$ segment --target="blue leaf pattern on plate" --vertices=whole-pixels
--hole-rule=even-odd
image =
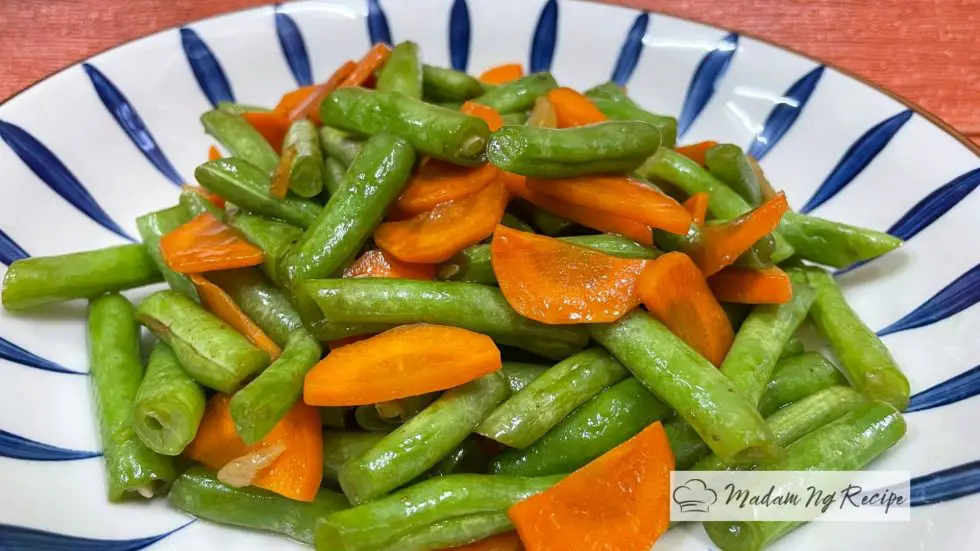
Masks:
[[[0,457],[6,457],[15,459],[41,461],[70,461],[87,459],[101,456],[102,454],[98,452],[71,450],[40,443],[5,431],[0,429]]]
[[[532,41],[529,63],[529,71],[533,73],[551,70],[557,43],[557,33],[559,10],[557,0],[548,0],[541,12],[535,30]]]
[[[127,240],[135,241],[108,216],[74,175],[51,151],[23,129],[11,123],[0,121],[0,137],[27,166],[51,189],[97,223]]]
[[[299,86],[308,86],[313,84],[313,77],[309,57],[303,37],[300,30],[295,22],[288,14],[280,12],[277,7],[275,15],[275,24],[280,45],[294,78]]]
[[[718,84],[727,72],[729,66],[738,49],[739,35],[732,33],[723,38],[711,51],[706,54],[699,64],[689,85],[678,121],[678,138],[682,137],[694,122],[714,95]]]
[[[183,185],[183,180],[161,150],[143,121],[127,99],[111,81],[107,78],[93,65],[85,63],[83,68],[93,85],[100,100],[132,142],[154,166],[159,171],[172,182],[179,186]]]
[[[0,358],[23,365],[51,372],[71,374],[84,375],[84,373],[70,370],[60,365],[40,357],[0,337]]]
[[[643,40],[646,34],[649,21],[649,14],[644,12],[638,15],[625,40],[610,79],[621,86],[625,86],[632,76],[638,63],[643,47]]]
[[[783,94],[783,98],[773,109],[768,116],[761,131],[755,137],[753,142],[746,151],[760,161],[772,149],[792,126],[802,112],[824,73],[825,67],[820,65],[799,79]]]
[[[137,551],[146,548],[191,524],[197,521],[193,520],[164,534],[137,539],[117,540],[95,539],[61,534],[25,527],[4,524],[0,524],[0,549],[7,551],[34,550],[57,551]]]
[[[466,0],[455,0],[450,12],[449,35],[450,57],[452,68],[461,71],[467,71],[471,40],[470,16]]]
[[[926,326],[943,320],[973,306],[980,300],[980,264],[978,264],[937,293],[920,306],[894,323],[877,332],[879,337],[910,329]]]
[[[181,41],[184,52],[199,86],[214,108],[221,101],[235,102],[235,98],[228,80],[219,62],[210,49],[195,31],[186,27],[180,29]]]
[[[980,492],[980,460],[972,462],[933,473],[913,478],[910,483],[911,491],[911,507],[935,504],[955,499]]]
[[[980,366],[977,366],[959,375],[912,396],[904,413],[926,410],[946,405],[964,400],[980,394]]]
[[[368,7],[367,20],[368,30],[370,39],[373,44],[381,43],[392,44],[392,40],[387,18],[380,4],[379,0],[367,0]]]
[[[833,197],[845,187],[867,167],[887,145],[914,113],[910,110],[905,110],[885,120],[871,128],[853,143],[844,154],[842,158],[806,204],[799,210],[803,213],[809,213]]]
[[[14,261],[29,257],[28,253],[4,232],[0,229],[0,263],[8,265],[12,264]]]

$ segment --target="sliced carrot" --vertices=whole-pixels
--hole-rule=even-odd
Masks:
[[[377,70],[385,64],[391,55],[391,47],[383,43],[376,43],[358,62],[356,66],[339,86],[340,88],[349,87],[362,86],[374,73]]]
[[[291,90],[283,95],[273,110],[275,114],[288,119],[298,105],[305,101],[311,94],[315,93],[317,89],[317,85],[310,85]]]
[[[200,274],[191,274],[190,279],[194,284],[201,299],[202,304],[206,309],[250,340],[256,346],[268,352],[273,361],[283,352],[277,344],[246,314],[224,290]]]
[[[640,300],[636,292],[636,282],[647,261],[639,259],[623,259],[556,239],[519,231],[503,226],[497,226],[491,245],[491,263],[502,293],[513,309],[523,316],[547,324],[603,323],[617,320],[639,304]]]
[[[675,334],[716,366],[720,365],[732,344],[734,333],[729,319],[713,294],[699,269],[687,255],[679,252],[670,252],[652,261],[640,275],[637,290],[639,296],[648,310]]]
[[[230,396],[216,393],[209,401],[195,438],[184,451],[184,455],[214,470],[219,470],[233,460],[251,453],[276,446],[284,446],[284,450],[268,468],[262,470],[252,482],[253,486],[265,489],[295,500],[309,502],[315,498],[322,479],[323,444],[321,419],[317,409],[298,401],[261,441],[249,446],[238,436],[230,411]]]
[[[475,194],[438,205],[433,209],[402,221],[382,223],[374,232],[375,243],[383,250],[402,261],[420,263],[438,263],[446,260],[465,248],[478,243],[492,233],[504,214],[508,198],[507,192],[500,180],[495,180]]]
[[[670,473],[676,465],[662,424],[657,422],[562,480],[552,487],[512,506],[507,512],[528,551],[648,551],[667,529],[670,521]]]
[[[686,234],[691,224],[691,215],[674,199],[655,189],[626,176],[588,176],[579,178],[547,179],[528,178],[526,182],[527,189],[535,193],[551,197],[566,203],[601,211],[654,228],[659,228],[672,233]]]
[[[217,219],[211,213],[203,213],[163,236],[160,242],[161,253],[168,266],[179,273],[198,273],[208,271],[232,269],[258,265],[264,261],[263,252],[240,236],[237,232]]]
[[[558,124],[555,110],[551,103],[546,96],[536,98],[534,106],[528,118],[527,125],[532,126],[546,128],[557,128]]]
[[[514,63],[512,64],[505,64],[491,68],[480,75],[479,80],[486,84],[501,85],[516,80],[524,76],[524,70],[522,65]]]
[[[344,271],[342,277],[346,278],[361,277],[376,277],[399,278],[423,280],[431,280],[435,278],[435,265],[403,262],[379,249],[370,249],[362,255]]]
[[[478,167],[467,167],[433,159],[430,159],[412,176],[392,209],[398,218],[405,218],[430,210],[443,203],[475,194],[488,185],[498,174],[496,167],[489,163]]]
[[[277,153],[281,153],[283,142],[290,125],[290,120],[280,116],[272,112],[244,112],[241,116],[261,134]]]
[[[653,245],[652,229],[642,224],[586,206],[576,205],[535,192],[528,188],[526,180],[523,176],[508,174],[501,177],[512,195],[522,198],[535,205],[581,225],[606,233],[620,234],[644,245]]]
[[[486,538],[470,544],[451,548],[442,551],[520,551],[523,549],[520,538],[516,532],[510,531]]]
[[[733,303],[754,304],[776,304],[788,302],[792,299],[792,285],[789,276],[776,266],[761,270],[755,270],[740,268],[732,266],[724,269],[708,279],[708,284],[717,301]]]
[[[714,141],[704,141],[685,146],[675,147],[675,151],[685,156],[703,166],[705,163],[705,155],[706,151],[719,144]]]
[[[189,191],[200,195],[209,201],[220,209],[224,209],[226,204],[224,198],[202,187],[188,184],[184,184],[181,188],[185,191]]]
[[[213,145],[209,147],[208,156],[208,160],[210,161],[214,160],[218,160],[222,158],[221,152],[219,150],[216,146]]]
[[[356,64],[351,61],[347,61],[338,68],[326,82],[315,86],[304,98],[292,98],[289,102],[296,102],[291,106],[292,110],[287,118],[293,122],[308,117],[318,124],[322,123],[319,114],[319,108],[323,100],[331,93],[338,88],[343,81],[355,70]],[[286,99],[285,96],[281,102]]]
[[[760,239],[770,233],[777,227],[788,207],[785,195],[781,192],[754,210],[725,223],[706,225],[702,230],[699,245],[691,253],[693,259],[706,277],[714,274],[733,263],[738,257]]]
[[[500,129],[503,125],[503,120],[499,112],[495,109],[491,107],[470,101],[464,103],[460,109],[461,112],[481,119],[485,121],[489,127],[490,131],[494,132]]]
[[[298,150],[294,147],[288,147],[282,155],[271,180],[269,192],[271,196],[281,199],[285,197],[289,188],[292,165]]]
[[[501,369],[500,351],[489,337],[459,328],[426,324],[400,326],[370,338],[334,350],[307,373],[304,385],[304,399],[307,404],[319,406],[350,406],[372,404],[451,388]]]
[[[607,121],[608,117],[604,114],[584,95],[570,88],[562,87],[550,90],[546,95],[554,110],[558,128],[565,128],[589,125]]]
[[[683,204],[684,209],[690,214],[694,223],[699,227],[703,227],[706,218],[709,201],[709,196],[707,192],[698,192],[687,199]]]

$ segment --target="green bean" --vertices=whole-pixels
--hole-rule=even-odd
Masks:
[[[372,278],[309,280],[303,284],[303,292],[317,303],[328,322],[343,324],[377,323],[390,324],[429,323],[454,326],[489,335],[499,343],[519,347],[547,358],[563,359],[582,349],[589,338],[583,327],[547,325],[522,317],[513,310],[498,289],[480,284],[457,282],[441,282]]]
[[[379,443],[386,435],[375,432],[346,432],[324,431],[323,436],[324,453],[323,457],[324,467],[324,474],[323,483],[339,489],[338,477],[340,469],[348,462],[364,453]]]
[[[236,211],[229,216],[228,224],[242,233],[245,239],[262,250],[264,254],[264,261],[261,267],[263,271],[276,284],[283,285],[284,283],[279,277],[283,260],[293,243],[299,240],[303,233],[302,229],[258,215],[243,211]]]
[[[344,465],[340,472],[340,485],[352,503],[359,504],[376,499],[410,481],[434,466],[464,440],[469,433],[500,403],[508,397],[510,393],[505,379],[496,372],[450,390],[423,411],[388,435],[371,449]]]
[[[872,259],[896,249],[902,245],[903,240],[885,233],[788,211],[784,215],[779,227],[779,232],[796,251],[800,257],[813,262],[838,268],[846,268],[858,262]]]
[[[272,110],[268,108],[259,106],[238,103],[226,101],[219,101],[217,107],[218,109],[226,113],[237,115],[240,115],[247,112],[271,112]]]
[[[298,227],[307,228],[312,224],[322,209],[316,202],[288,193],[284,199],[275,198],[269,193],[271,179],[257,167],[241,159],[225,158],[204,163],[195,169],[195,177],[202,186],[242,208],[255,213],[279,219]]]
[[[356,139],[346,132],[326,126],[322,126],[319,131],[320,137],[320,142],[325,156],[335,159],[341,163],[345,168],[349,166],[360,151],[364,144],[364,140]]]
[[[133,402],[137,396],[143,375],[139,346],[139,329],[134,316],[133,308],[127,299],[115,292],[92,300],[88,310],[88,340],[90,372],[106,472],[108,499],[115,502],[135,494],[149,499],[157,491],[171,483],[177,474],[172,459],[155,453],[138,438],[135,429]]]
[[[798,270],[789,270],[789,276],[792,282],[792,299],[784,304],[771,304],[755,306],[740,328],[720,368],[721,373],[731,381],[734,388],[753,405],[757,405],[762,396],[783,348],[805,318],[814,300],[815,293],[807,283],[805,274]]]
[[[292,333],[280,356],[251,382],[234,394],[230,402],[230,412],[238,434],[246,444],[251,445],[264,438],[302,396],[303,384],[306,373],[319,361],[321,353],[320,345],[305,329],[299,328]]]
[[[618,382],[627,376],[627,370],[601,348],[591,348],[577,354],[555,365],[497,408],[474,431],[513,448],[523,449],[532,444],[578,407],[609,386]]]
[[[686,234],[675,234],[658,229],[653,230],[654,240],[661,249],[668,252],[677,251],[692,255],[702,246],[702,238],[703,234],[700,227],[692,222]],[[772,258],[776,245],[776,239],[770,234],[760,239],[738,257],[734,263],[735,266],[758,270],[772,267],[775,263]],[[717,220],[710,220],[707,224],[712,225],[724,222]]]
[[[327,191],[331,196],[337,193],[342,183],[347,171],[347,167],[340,161],[333,157],[326,157],[324,161],[324,185]]]
[[[315,527],[318,520],[332,513],[350,507],[343,495],[326,490],[320,490],[313,502],[303,502],[286,498],[268,491],[249,486],[238,488],[229,486],[219,481],[214,473],[202,467],[194,467],[180,476],[174,484],[168,498],[171,505],[196,517],[221,523],[277,533],[309,545],[313,544]]]
[[[386,434],[395,429],[398,424],[397,420],[383,418],[374,406],[366,406],[357,406],[354,410],[354,417],[357,424],[361,429],[375,433],[382,433]]]
[[[3,306],[9,311],[18,311],[37,306],[83,298],[95,297],[105,293],[145,286],[163,280],[152,257],[141,243],[135,243],[101,249],[55,256],[26,258],[13,262],[7,269],[0,294]]]
[[[225,211],[217,206],[197,191],[190,190],[186,190],[181,192],[179,200],[179,205],[188,212],[191,219],[201,214],[208,213],[217,219],[223,221],[225,218]]]
[[[171,347],[186,371],[201,384],[219,391],[230,394],[237,390],[243,381],[269,364],[269,354],[256,347],[243,336],[235,331],[187,297],[173,291],[160,291],[145,298],[136,311],[137,319]]]
[[[846,385],[847,381],[837,368],[819,353],[807,352],[803,354],[780,360],[777,364],[772,378],[768,384],[759,405],[759,412],[767,417],[783,406],[797,401],[822,389],[837,385]]]
[[[500,224],[517,230],[531,233],[535,233],[534,230],[531,226],[514,215],[510,213],[505,212]]]
[[[759,181],[753,169],[741,148],[732,144],[719,144],[707,150],[705,154],[705,165],[710,173],[721,180],[737,193],[752,206],[759,206],[762,202],[762,193]]]
[[[661,146],[661,135],[658,129],[646,123],[631,121],[610,121],[591,125],[573,128],[555,129],[531,126],[506,126],[493,133],[487,145],[487,158],[496,166],[506,171],[527,176],[547,178],[571,177],[610,172],[628,172],[636,169]]]
[[[634,378],[627,378],[603,391],[578,408],[542,437],[523,450],[507,450],[497,456],[491,463],[491,473],[520,476],[538,476],[573,472],[637,434],[653,422],[668,417],[673,411],[656,398]]]
[[[754,463],[777,454],[778,450],[770,431],[754,406],[738,394],[733,384],[709,362],[672,333],[662,324],[644,312],[635,310],[614,323],[592,326],[592,337],[605,347],[621,362],[651,391],[674,408],[698,433],[713,451],[729,464]]]
[[[439,279],[496,285],[496,278],[490,261],[490,244],[478,244],[465,249],[441,265],[438,272]],[[609,234],[563,237],[558,239],[569,243],[586,247],[620,258],[643,259],[653,259],[660,255],[658,250],[642,245],[622,236]]]
[[[320,412],[321,422],[325,429],[346,429],[352,426],[350,414],[353,408],[344,406],[345,407],[322,407],[318,408]]]
[[[404,536],[396,541],[381,548],[381,551],[425,551],[439,549],[453,548],[475,542],[497,534],[513,530],[513,525],[505,512],[496,512],[462,516],[441,521]]]
[[[398,44],[393,49],[388,60],[379,72],[375,88],[379,91],[399,93],[409,97],[421,100],[423,91],[423,71],[420,59],[419,46],[413,42],[406,41]]]
[[[630,99],[622,88],[614,82],[608,82],[588,90],[585,94],[600,111],[612,120],[633,120],[648,123],[660,129],[662,133],[662,142],[664,147],[673,147],[676,141],[677,127],[677,120],[673,117],[657,115],[645,110]]]
[[[674,418],[663,424],[670,446],[675,457],[675,465],[677,470],[686,470],[695,464],[698,460],[711,452],[711,450],[693,426],[680,418]]]
[[[512,201],[512,203],[516,208],[525,218],[529,220],[532,226],[545,235],[554,236],[563,233],[575,225],[572,222],[553,213],[519,198]]]
[[[196,288],[187,276],[171,269],[164,260],[160,248],[160,241],[165,234],[172,231],[192,218],[187,209],[179,205],[141,216],[136,219],[137,227],[147,251],[170,288],[186,295],[196,301],[198,297]]]
[[[426,407],[438,397],[438,393],[428,393],[375,404],[375,408],[380,416],[385,419],[392,419],[398,422],[403,423],[412,418]]]
[[[295,151],[289,171],[289,189],[301,197],[310,198],[319,195],[323,188],[323,160],[316,126],[308,120],[304,119],[292,123],[284,139],[283,146],[283,152],[291,149]]]
[[[206,133],[212,136],[236,157],[254,166],[267,175],[271,174],[279,163],[279,157],[273,148],[260,133],[238,114],[232,114],[219,109],[204,113],[200,119]]]
[[[475,102],[492,107],[502,114],[530,111],[538,97],[546,95],[548,91],[557,87],[554,77],[549,73],[536,73],[496,87],[477,98]]]
[[[485,450],[485,446],[481,445],[473,436],[469,436],[447,456],[442,459],[433,467],[423,475],[426,479],[436,476],[445,476],[456,473],[485,473],[489,457]]]
[[[167,344],[159,340],[152,350],[146,372],[134,401],[134,428],[141,441],[158,454],[173,456],[180,454],[195,436],[205,409],[206,399],[203,389],[185,372],[176,356]]]
[[[426,103],[403,95],[351,87],[338,90],[326,98],[321,106],[321,118],[325,124],[346,130],[371,135],[384,132],[392,134],[408,142],[418,153],[463,165],[476,165],[485,162],[484,150],[490,130],[482,119]]]
[[[422,71],[423,87],[423,97],[428,101],[434,102],[451,101],[465,101],[483,94],[483,88],[477,79],[461,71],[428,65],[423,65]]]
[[[294,331],[303,327],[300,317],[293,307],[286,293],[274,284],[258,270],[253,268],[208,272],[208,278],[225,291],[250,319],[256,323],[279,347],[286,347],[291,335]]]
[[[356,255],[377,225],[381,222],[387,208],[398,196],[407,180],[415,160],[415,154],[406,142],[393,136],[381,134],[369,139],[349,169],[339,190],[332,197],[321,213],[284,259],[280,279],[295,284],[300,281],[315,278],[331,277],[341,270],[345,263]]]
[[[906,424],[900,413],[887,403],[874,402],[866,404],[838,419],[804,436],[786,448],[782,458],[759,466],[759,470],[788,471],[852,471],[861,469],[901,439],[906,430]],[[804,523],[800,522],[719,522],[704,522],[704,527],[712,541],[724,551],[757,551]]]
[[[527,113],[521,112],[511,113],[502,115],[502,121],[504,126],[513,125],[522,125],[527,123],[528,117]]]
[[[381,499],[327,516],[316,527],[316,547],[321,550],[366,551],[376,550],[406,535],[445,520],[476,514],[505,512],[512,505],[549,488],[563,477],[555,476],[530,478],[486,475],[460,474],[434,478],[401,490]]]
[[[851,384],[874,399],[885,401],[902,410],[907,406],[910,392],[909,382],[895,362],[887,348],[875,334],[861,320],[847,303],[833,276],[820,268],[807,267],[806,276],[810,284],[816,291],[816,298],[810,313],[811,318],[818,329],[829,341],[841,363],[843,369]]]
[[[518,392],[546,371],[550,366],[529,363],[517,362],[503,362],[501,372],[507,380],[510,389],[513,394]]]
[[[779,357],[780,360],[800,355],[806,352],[803,342],[796,335],[792,335],[782,350]]]

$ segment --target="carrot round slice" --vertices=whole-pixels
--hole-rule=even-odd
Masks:
[[[379,249],[371,249],[361,256],[343,272],[343,278],[363,277],[376,277],[399,278],[426,280],[431,280],[435,278],[436,265],[432,264],[423,264],[403,262]]]
[[[202,305],[213,314],[250,340],[255,345],[268,352],[273,361],[279,357],[283,351],[275,343],[234,301],[224,290],[200,274],[191,274],[190,279],[194,284],[201,299]]]
[[[773,267],[761,270],[753,270],[735,267],[728,267],[709,278],[708,283],[711,290],[717,300],[724,302],[750,304],[776,304],[788,302],[792,299],[792,287],[790,277],[778,267]]]
[[[262,250],[248,242],[233,229],[218,220],[211,213],[202,213],[190,221],[165,234],[160,242],[161,254],[169,267],[178,273],[197,273],[209,271],[232,269],[258,265],[265,261]]]
[[[264,438],[251,446],[246,445],[237,434],[230,410],[230,397],[224,394],[216,394],[209,401],[195,438],[184,451],[184,455],[214,470],[219,470],[233,460],[258,451],[275,447],[284,447],[282,453],[253,479],[252,485],[299,501],[310,502],[316,497],[322,478],[323,445],[320,415],[317,409],[298,401]]]
[[[701,238],[698,245],[692,252],[692,258],[705,276],[710,276],[735,262],[737,258],[759,240],[776,229],[788,207],[785,195],[781,192],[755,209],[725,223],[706,225],[701,231]]]
[[[459,328],[426,324],[414,324],[397,327],[373,337],[335,349],[307,373],[304,385],[304,399],[307,404],[319,406],[352,406],[378,403],[451,388],[499,370],[501,366],[500,352],[489,337]]]
[[[492,133],[498,130],[503,126],[503,120],[499,112],[492,107],[469,101],[463,104],[460,110],[461,112],[484,120]]]
[[[524,76],[523,66],[519,64],[503,64],[489,69],[480,75],[479,79],[482,83],[497,85],[504,84],[518,79]]]
[[[491,246],[491,262],[502,293],[510,305],[523,316],[546,324],[567,324],[612,322],[624,315],[640,303],[636,292],[636,282],[647,261],[639,259],[622,259],[553,238],[522,232],[503,226],[497,226]]]
[[[508,199],[507,191],[499,180],[495,180],[473,195],[438,205],[433,209],[402,221],[382,223],[374,232],[375,243],[382,249],[402,261],[420,263],[437,263],[447,260],[464,248],[476,244],[493,233],[494,229],[501,219]]]
[[[659,228],[671,233],[687,234],[691,223],[691,216],[677,201],[655,189],[625,176],[588,176],[579,178],[549,179],[527,178],[526,188],[535,193],[545,195],[564,202],[603,211],[654,228]]]
[[[442,550],[443,551],[521,551],[523,548],[520,538],[516,532],[512,531],[499,534],[465,545]]]
[[[546,490],[512,506],[508,512],[527,551],[610,551],[644,551],[649,549],[668,528],[670,513],[670,473],[676,465],[662,424],[657,422]]]
[[[687,255],[679,252],[671,252],[651,261],[639,278],[637,291],[647,309],[676,335],[716,366],[720,366],[732,343],[734,335],[729,319],[713,294],[699,269]]]
[[[685,146],[675,147],[675,151],[685,156],[703,166],[705,163],[705,155],[707,151],[713,147],[718,145],[718,143],[714,141],[705,141]]]
[[[687,199],[683,204],[684,209],[690,214],[694,223],[699,227],[703,227],[706,218],[709,201],[709,196],[707,192],[698,192]]]
[[[551,90],[547,93],[547,97],[554,109],[558,128],[565,128],[583,126],[607,121],[608,117],[604,114],[584,95],[570,88],[560,87]]]
[[[241,116],[262,135],[277,153],[281,153],[282,147],[285,137],[290,125],[290,120],[273,112],[244,112]]]
[[[476,167],[466,167],[430,158],[410,180],[394,205],[395,210],[400,217],[412,216],[432,209],[440,204],[478,193],[494,179],[499,171],[490,163]]]

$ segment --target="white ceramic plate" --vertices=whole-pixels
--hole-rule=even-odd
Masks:
[[[907,104],[831,68],[758,40],[672,17],[591,3],[549,0],[320,0],[259,8],[189,24],[121,46],[54,75],[0,106],[0,264],[28,255],[50,255],[123,243],[136,235],[135,216],[175,203],[180,183],[189,180],[213,141],[203,133],[197,117],[220,99],[272,106],[287,89],[325,79],[342,61],[360,56],[373,41],[410,39],[419,42],[427,62],[478,71],[503,62],[526,62],[532,70],[551,70],[562,84],[583,89],[611,78],[628,85],[631,95],[651,111],[679,116],[683,143],[707,139],[742,144],[759,157],[771,181],[786,191],[793,207],[833,219],[887,231],[909,240],[901,250],[839,276],[850,302],[872,329],[885,329],[883,338],[910,379],[914,395],[907,439],[876,462],[874,468],[911,471],[915,498],[911,523],[864,525],[824,523],[799,529],[775,546],[779,549],[975,549],[980,541],[980,443],[974,423],[980,416],[980,307],[980,247],[976,246],[980,221],[980,161],[976,151]],[[111,506],[107,501],[87,375],[82,302],[15,316],[0,310],[0,549],[259,549],[286,549],[296,545],[271,536],[199,522],[168,508],[164,500]],[[704,550],[714,548],[698,525],[671,530],[656,548]]]

